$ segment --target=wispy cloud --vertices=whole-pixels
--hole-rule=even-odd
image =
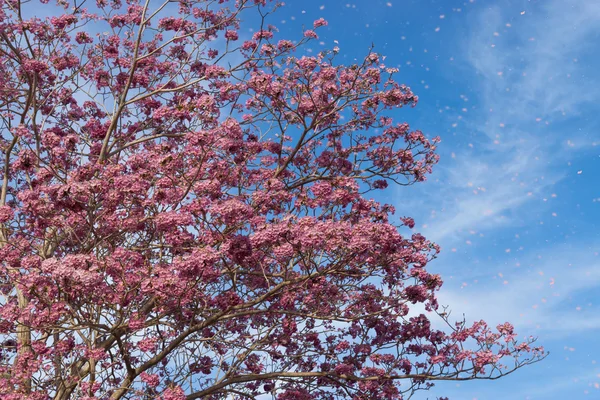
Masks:
[[[528,121],[538,118],[546,118],[580,111],[582,104],[595,101],[599,93],[592,88],[598,87],[598,81],[589,76],[584,79],[575,75],[586,70],[580,59],[581,54],[591,49],[596,42],[593,37],[600,31],[600,3],[593,1],[549,1],[539,2],[530,10],[520,12],[516,7],[489,7],[477,19],[477,29],[473,31],[467,49],[469,62],[481,77],[486,103],[497,106],[498,111],[509,111],[508,116]]]
[[[443,171],[445,184],[434,189],[438,192],[430,194],[439,205],[441,212],[431,216],[424,231],[427,237],[443,245],[450,244],[467,234],[469,230],[485,230],[518,224],[522,224],[525,220],[522,216],[521,207],[538,196],[546,188],[561,178],[558,174],[540,179],[543,174],[540,159],[536,160],[536,149],[515,148],[513,154],[495,153],[484,156],[473,153],[462,156]]]
[[[462,141],[470,131],[475,133],[468,147],[461,146],[437,170],[439,180],[445,183],[430,187],[427,200],[439,210],[429,217],[423,231],[429,238],[448,245],[462,238],[470,230],[486,230],[530,222],[535,213],[531,213],[530,202],[566,176],[567,171],[559,169],[574,152],[584,150],[593,140],[589,138],[570,136],[573,146],[566,146],[564,123],[586,108],[594,107],[600,99],[600,81],[591,78],[581,79],[587,69],[577,58],[589,51],[600,28],[600,3],[596,1],[566,2],[550,1],[522,11],[517,7],[487,7],[472,18],[473,30],[464,43],[461,69],[469,76],[477,107],[463,115],[457,130]]]
[[[554,0],[531,6],[527,2],[513,3],[512,7],[487,7],[472,15],[473,29],[463,48],[467,76],[473,77],[474,96],[478,97],[478,107],[461,120],[465,130],[477,132],[472,147],[456,151],[452,158],[442,165],[440,183],[430,188],[426,198],[440,210],[429,216],[424,234],[442,245],[450,246],[475,230],[491,233],[485,236],[502,242],[503,234],[494,230],[510,226],[529,226],[539,215],[542,195],[551,195],[554,185],[572,171],[557,168],[576,152],[585,152],[585,146],[573,146],[568,156],[564,151],[565,135],[562,123],[600,100],[600,81],[591,78],[584,80],[574,78],[585,72],[586,66],[576,61],[589,52],[600,29],[600,1],[564,2]],[[440,295],[441,302],[452,305],[459,314],[465,313],[469,319],[485,319],[493,323],[512,321],[529,331],[536,328],[554,336],[566,335],[581,331],[600,329],[600,318],[590,309],[575,310],[575,306],[565,308],[564,300],[590,289],[600,288],[600,260],[581,244],[571,247],[566,246],[545,251],[542,259],[537,258],[541,251],[532,251],[521,264],[535,266],[510,269],[503,265],[487,265],[482,283],[462,289],[443,289]],[[473,270],[453,268],[455,278],[473,281]],[[494,280],[489,278],[504,269],[505,278]],[[435,268],[449,271],[441,258]]]
[[[440,303],[451,305],[453,317],[459,319],[463,312],[469,321],[483,319],[493,325],[510,320],[517,327],[519,332],[538,333],[548,339],[583,334],[592,330],[600,330],[600,316],[586,297],[590,292],[600,290],[600,258],[585,245],[576,247],[566,246],[532,252],[522,259],[522,266],[509,268],[503,263],[487,265],[481,278],[489,278],[494,275],[499,279],[480,279],[480,283],[472,284],[460,289],[452,285],[442,288],[439,297]],[[466,280],[474,276],[456,275],[459,281]],[[502,270],[502,278],[495,275]]]
[[[563,369],[550,370],[543,368],[541,363],[530,367],[496,381],[463,382],[458,384],[453,382],[440,382],[429,392],[427,398],[431,399],[438,395],[447,396],[452,399],[495,400],[542,400],[572,398],[587,398],[596,399],[599,392],[598,385],[599,377],[597,372],[586,369],[571,370],[567,371]],[[519,379],[519,376],[528,375],[528,379]]]

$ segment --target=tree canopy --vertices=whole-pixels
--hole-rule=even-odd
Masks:
[[[282,399],[403,399],[439,380],[494,379],[545,357],[542,348],[533,346],[533,339],[520,342],[509,323],[491,329],[484,323],[451,322],[441,311],[435,296],[443,281],[425,268],[440,249],[414,230],[411,217],[394,217],[394,207],[372,199],[373,192],[425,180],[438,158],[435,152],[439,138],[428,139],[423,133],[391,118],[395,109],[416,106],[417,95],[395,80],[398,71],[383,64],[383,57],[371,51],[357,64],[344,65],[336,58],[338,48],[308,56],[301,49],[328,22],[321,18],[292,41],[281,37],[268,20],[277,5],[264,0],[98,1],[94,3],[60,0],[55,4],[0,0],[0,160],[2,183],[0,202],[0,394],[3,399]],[[250,38],[241,27],[246,14],[258,22]],[[432,316],[448,324],[445,331],[432,326]]]

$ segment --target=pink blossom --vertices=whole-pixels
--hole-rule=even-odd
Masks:
[[[305,30],[304,33],[304,37],[314,39],[318,39],[318,35],[312,30]]]
[[[169,388],[162,392],[162,400],[183,400],[187,399],[185,393],[181,387],[172,387],[174,388]]]
[[[12,219],[14,215],[14,213],[12,209],[8,206],[0,206],[0,223],[4,223]]]
[[[142,351],[146,352],[150,352],[155,350],[157,345],[158,340],[155,338],[145,338],[147,339],[143,339],[137,343],[138,348]]]
[[[149,386],[152,387],[156,387],[160,384],[160,379],[158,375],[156,374],[149,374],[143,371],[140,375],[140,379]]]
[[[77,43],[81,44],[88,43],[93,43],[93,40],[87,32],[78,32],[76,35],[76,39]]]
[[[263,39],[269,39],[273,37],[273,33],[269,31],[264,30],[260,30],[260,31],[254,33],[252,39],[252,40],[257,41]]]
[[[328,22],[323,18],[319,18],[313,22],[313,26],[315,29],[320,27],[323,26],[327,26],[328,24]]]
[[[227,30],[225,33],[225,39],[233,41],[238,40],[239,36],[238,37],[238,32],[234,30]]]

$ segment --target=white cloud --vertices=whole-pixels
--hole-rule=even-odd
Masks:
[[[431,195],[443,210],[427,222],[428,227],[422,231],[428,238],[442,244],[449,244],[463,236],[468,230],[475,229],[479,231],[494,228],[522,223],[524,219],[518,209],[526,203],[538,197],[542,191],[559,179],[560,175],[541,178],[544,174],[542,161],[535,159],[535,149],[516,149],[510,154],[490,154],[486,157],[474,153],[461,157],[445,170],[441,171],[447,184],[438,188]]]
[[[506,265],[488,265],[485,270],[488,277],[502,270],[503,274],[502,279],[491,279],[460,289],[449,284],[440,291],[439,298],[440,304],[449,304],[452,309],[452,316],[459,320],[463,312],[469,321],[484,319],[492,326],[508,321],[514,324],[520,334],[540,334],[546,339],[551,339],[583,334],[591,330],[600,330],[600,316],[585,298],[586,293],[600,289],[600,259],[585,246],[577,247],[564,246],[539,252],[544,256],[532,253],[522,261],[524,266],[507,270]],[[456,276],[460,281],[467,276]]]
[[[418,211],[425,203],[435,209],[427,218],[416,218],[427,226],[420,231],[443,247],[445,252],[471,235],[473,231],[484,232],[486,243],[510,240],[500,229],[537,225],[543,203],[540,199],[555,192],[553,186],[567,175],[566,161],[586,151],[585,145],[570,146],[565,152],[567,138],[560,124],[600,101],[600,80],[568,79],[584,72],[587,67],[573,60],[589,52],[600,29],[600,1],[562,2],[554,0],[542,4],[522,15],[511,7],[486,7],[474,20],[473,28],[464,48],[464,58],[475,94],[477,107],[462,117],[466,132],[478,132],[472,140],[473,147],[453,147],[454,157],[443,162],[432,177],[440,180],[427,185],[418,199],[410,199]],[[516,325],[520,334],[542,334],[546,339],[567,337],[600,329],[600,316],[585,303],[575,304],[578,296],[600,288],[600,260],[581,244],[570,247],[532,250],[528,255],[519,254],[522,267],[516,268],[490,263],[476,269],[447,264],[443,256],[430,267],[451,275],[460,282],[470,282],[462,290],[449,279],[439,295],[440,303],[451,305],[454,318],[461,319],[463,312],[469,321],[484,319],[492,325],[508,321]],[[468,263],[455,256],[448,256],[449,262]],[[491,279],[499,272],[503,273],[503,278]],[[580,143],[584,138],[574,138],[573,143]]]
[[[443,160],[433,177],[445,183],[429,187],[425,202],[436,207],[436,213],[427,220],[423,234],[444,246],[462,239],[469,230],[486,230],[530,223],[536,214],[532,212],[531,202],[565,176],[564,168],[568,157],[573,157],[573,152],[583,151],[590,140],[565,131],[561,124],[600,100],[600,81],[591,77],[581,78],[587,68],[577,59],[590,50],[600,29],[600,1],[561,2],[556,0],[541,4],[521,15],[515,7],[486,7],[474,20],[471,35],[465,40],[463,60],[477,106],[463,116],[458,137],[463,141],[471,131],[476,133],[469,148],[456,146],[454,158]],[[579,145],[564,149],[568,138]]]
[[[594,101],[598,98],[598,92],[593,89],[598,87],[598,82],[589,77],[583,80],[573,74],[580,73],[585,67],[579,63],[581,54],[589,50],[595,42],[594,36],[600,31],[600,3],[593,1],[566,2],[552,1],[538,4],[536,12],[514,18],[512,11],[497,7],[488,8],[481,16],[479,22],[479,31],[474,33],[469,44],[469,62],[483,78],[488,102],[510,112],[509,116],[531,121],[535,117],[551,117],[555,114],[576,112],[583,103]],[[513,22],[507,28],[508,21]],[[493,36],[496,31],[499,36]]]

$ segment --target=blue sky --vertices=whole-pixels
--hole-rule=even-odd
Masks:
[[[402,110],[394,116],[431,136],[441,135],[440,162],[426,183],[392,190],[378,199],[396,205],[398,215],[414,216],[418,230],[442,246],[442,254],[428,268],[443,275],[446,282],[440,294],[441,303],[450,305],[454,317],[470,321],[482,319],[494,324],[510,320],[523,336],[534,335],[552,354],[545,360],[500,380],[439,384],[433,390],[415,395],[418,400],[447,394],[452,399],[502,400],[523,399],[600,399],[600,188],[600,73],[598,55],[600,48],[600,0],[492,1],[410,0],[373,1],[289,1],[269,21],[279,27],[281,37],[296,37],[318,17],[327,18],[329,25],[319,30],[320,39],[308,45],[313,52],[339,45],[341,55],[349,63],[365,55],[373,42],[376,51],[386,55],[386,66],[401,68],[397,79],[411,87],[421,99],[417,108]]]

